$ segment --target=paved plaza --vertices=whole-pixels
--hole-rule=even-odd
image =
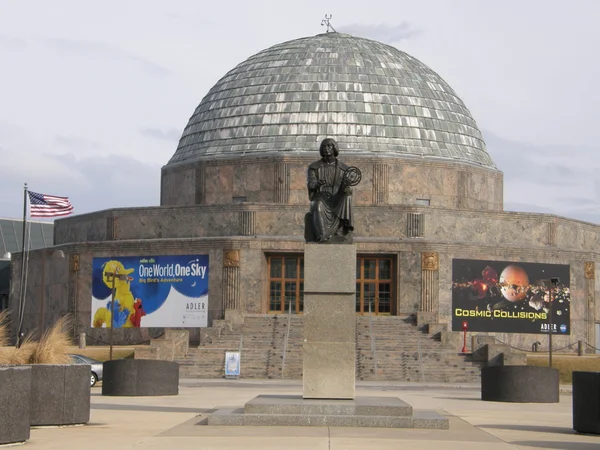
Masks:
[[[537,449],[594,450],[600,449],[600,436],[576,434],[572,429],[572,401],[569,387],[563,387],[559,404],[518,404],[482,402],[478,385],[431,385],[396,382],[357,382],[356,395],[398,397],[417,409],[436,411],[448,417],[450,422],[450,430],[313,427],[224,427],[203,425],[206,415],[218,408],[239,407],[259,394],[302,394],[301,381],[267,380],[181,379],[179,396],[157,397],[102,397],[100,387],[92,387],[91,422],[84,426],[52,428],[33,428],[25,448],[40,449],[101,449],[106,450],[135,449],[192,449],[331,450],[412,449],[466,450]]]

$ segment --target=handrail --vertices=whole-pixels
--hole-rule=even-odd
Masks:
[[[421,351],[421,347],[420,342],[421,336],[417,334],[417,342],[418,358],[420,365],[420,381],[424,383],[424,369]]]
[[[373,332],[372,317],[371,303],[372,299],[369,299],[369,329],[371,340],[371,349],[374,366],[375,379],[378,380],[378,363],[376,353],[376,344],[375,337]]]
[[[283,379],[284,377],[284,373],[287,349],[289,337],[291,322],[291,315],[292,303],[291,301],[289,302],[288,321],[286,333],[284,340],[283,350],[281,378]]]

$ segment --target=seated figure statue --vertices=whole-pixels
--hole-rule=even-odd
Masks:
[[[335,139],[328,138],[323,140],[320,146],[321,159],[309,165],[307,176],[307,184],[309,196],[311,203],[307,226],[307,241],[326,242],[351,242],[353,228],[351,199],[352,189],[346,182],[345,173],[349,167],[338,160],[339,149]]]

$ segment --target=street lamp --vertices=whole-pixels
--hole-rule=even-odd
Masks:
[[[549,367],[552,367],[552,349],[553,321],[552,312],[553,314],[553,304],[552,297],[553,291],[560,281],[559,277],[553,277],[548,280],[544,280],[544,283],[548,289],[549,293],[549,310],[548,314],[549,334]]]
[[[105,272],[106,277],[108,281],[112,281],[111,306],[111,321],[109,333],[109,346],[110,344],[109,353],[109,360],[113,360],[113,330],[115,322],[114,317],[114,309],[116,289],[115,283],[117,279],[126,281],[129,277],[125,274],[119,274],[119,268],[117,267],[114,272]]]

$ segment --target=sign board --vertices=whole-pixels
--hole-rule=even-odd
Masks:
[[[240,376],[240,352],[225,352],[225,378],[236,378]]]
[[[92,273],[91,326],[97,328],[112,326],[116,328],[145,327],[206,327],[208,314],[208,296],[209,262],[208,255],[171,255],[167,256],[138,256],[93,258]],[[113,287],[114,289],[114,316],[111,322]]]
[[[551,324],[553,334],[570,335],[570,265],[484,260],[452,259],[452,331],[463,331],[463,322],[468,322],[468,331],[544,334],[549,332]],[[552,289],[552,303],[548,290],[543,281],[557,276],[561,281]],[[551,322],[549,315],[552,309]]]

